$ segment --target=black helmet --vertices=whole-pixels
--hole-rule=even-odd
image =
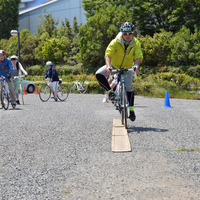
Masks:
[[[131,22],[126,22],[122,24],[120,28],[120,31],[123,32],[134,31],[135,27],[134,26]]]

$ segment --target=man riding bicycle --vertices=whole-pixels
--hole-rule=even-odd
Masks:
[[[111,100],[115,99],[116,95],[112,89],[111,88],[107,80],[107,78],[111,72],[112,68],[116,69],[125,68],[131,68],[133,64],[133,62],[135,63],[133,67],[137,74],[139,73],[139,68],[141,61],[142,63],[143,55],[141,49],[141,45],[139,41],[134,36],[134,32],[135,28],[133,24],[129,22],[125,22],[125,23],[121,25],[120,32],[116,37],[115,39],[111,41],[106,50],[105,55],[105,59],[106,65],[97,70],[96,75],[96,77],[100,85],[109,93],[109,97]],[[129,103],[130,116],[129,117],[131,121],[135,121],[136,118],[134,110],[134,92],[132,84],[133,80],[133,71],[128,71],[126,75],[125,81],[127,92],[128,99]]]
[[[6,81],[8,85],[11,97],[11,103],[16,106],[16,99],[14,90],[13,81],[11,77],[12,77],[13,66],[11,61],[10,59],[6,57],[6,52],[4,50],[0,50],[0,76],[4,76],[6,79]],[[0,87],[2,86],[2,82],[0,80]]]

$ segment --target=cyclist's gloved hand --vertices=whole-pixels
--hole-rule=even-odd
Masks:
[[[139,72],[139,65],[136,64],[132,67],[134,71],[138,74]]]
[[[10,81],[11,75],[11,74],[7,74],[7,77]]]
[[[27,77],[28,77],[28,75],[28,74],[24,76]]]
[[[51,77],[50,81],[53,82],[53,79]]]
[[[110,74],[112,70],[112,66],[108,66],[106,69],[107,74],[109,75]]]

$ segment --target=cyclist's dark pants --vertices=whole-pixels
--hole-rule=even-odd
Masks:
[[[126,77],[125,76],[125,81],[127,92],[128,99],[130,106],[134,106],[134,92],[132,84],[133,80],[133,73],[132,71],[128,71]],[[107,78],[108,80],[108,75],[106,71],[106,65],[104,65],[104,66],[97,70],[96,74],[95,74],[98,81],[101,86],[107,91],[111,90],[111,88],[110,87]]]

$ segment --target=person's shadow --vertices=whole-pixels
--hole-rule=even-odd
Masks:
[[[169,130],[167,129],[154,128],[150,127],[137,127],[133,126],[129,128],[128,127],[128,131],[129,133],[134,132],[138,133],[145,132],[166,132]]]

